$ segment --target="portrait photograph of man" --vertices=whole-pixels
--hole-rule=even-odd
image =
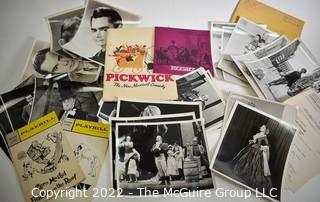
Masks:
[[[85,58],[100,65],[104,65],[106,48],[106,33],[109,28],[119,28],[138,25],[140,21],[140,17],[137,15],[125,10],[123,10],[109,3],[107,4],[99,2],[95,0],[88,0],[86,6],[81,23],[74,37],[68,42],[62,45],[63,49]]]

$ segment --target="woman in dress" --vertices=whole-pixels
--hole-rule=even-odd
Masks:
[[[168,148],[169,149],[167,153],[168,156],[167,161],[167,175],[171,177],[171,181],[173,178],[173,177],[178,175],[177,168],[177,163],[175,159],[175,154],[176,156],[177,152],[174,152],[173,147],[172,145],[169,145]]]
[[[235,163],[234,168],[234,173],[238,176],[248,185],[261,191],[264,187],[265,192],[272,188],[272,183],[270,170],[269,165],[270,148],[267,136],[269,132],[265,125],[261,125],[259,133],[254,135],[252,140],[249,140],[249,144],[245,147],[234,157],[233,162]]]

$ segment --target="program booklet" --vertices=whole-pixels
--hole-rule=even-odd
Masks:
[[[172,100],[177,99],[177,92],[175,78],[174,76],[166,74],[153,74],[153,53],[154,43],[154,28],[128,28],[124,29],[108,29],[107,42],[104,82],[103,101],[116,101],[118,97],[123,97],[132,99],[165,100]]]
[[[190,72],[200,67],[204,68],[212,73],[214,69],[211,53],[210,32],[207,30],[196,30],[182,29],[162,27],[155,27],[155,49],[154,72],[157,73],[162,73],[180,75]]]
[[[33,196],[32,192],[37,194],[42,190],[66,190],[80,183],[85,177],[78,161],[75,156],[71,146],[63,130],[55,113],[52,112],[13,132],[6,136],[11,157],[26,201],[44,201],[48,198],[46,196],[42,198]]]
[[[80,165],[85,175],[86,179],[74,187],[81,190],[86,190],[86,197],[81,197],[76,200],[79,201],[91,201],[94,193],[94,188],[96,187],[108,146],[109,138],[109,124],[105,124],[97,122],[83,120],[66,117],[61,123],[64,130],[66,134],[67,138],[70,142],[72,149],[76,157],[80,161]]]

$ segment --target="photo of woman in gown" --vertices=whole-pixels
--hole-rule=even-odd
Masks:
[[[249,140],[249,144],[242,149],[240,151],[233,159],[234,165],[234,169],[233,167],[234,174],[241,178],[245,183],[251,187],[256,188],[260,191],[264,189],[265,191],[269,191],[273,187],[269,165],[270,148],[267,135],[269,134],[269,129],[266,128],[266,125],[262,125],[259,130],[261,130],[253,136],[253,139]]]

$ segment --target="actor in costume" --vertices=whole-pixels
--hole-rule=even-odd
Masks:
[[[252,187],[257,188],[260,190],[264,190],[269,191],[272,187],[271,173],[270,170],[269,165],[270,149],[267,137],[269,131],[264,124],[260,128],[260,132],[254,135],[252,140],[249,140],[249,144],[245,147],[234,157],[233,161],[235,162],[234,169],[234,173]]]
[[[162,137],[158,135],[156,138],[156,142],[153,146],[151,150],[154,156],[155,162],[160,178],[161,184],[159,185],[165,185],[167,180],[167,185],[170,185],[170,179],[167,173],[167,167],[166,156],[168,149],[168,144],[163,142]]]

